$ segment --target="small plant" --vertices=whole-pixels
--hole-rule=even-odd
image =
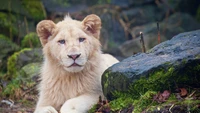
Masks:
[[[30,32],[32,33],[27,34],[23,39],[21,43],[23,48],[28,48],[37,47],[41,47],[40,41],[36,33],[34,32]]]

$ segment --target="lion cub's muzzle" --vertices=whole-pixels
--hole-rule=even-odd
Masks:
[[[81,54],[74,54],[72,55],[67,55],[68,57],[74,60],[75,60],[80,57]]]
[[[76,63],[76,59],[80,57],[82,55],[80,54],[74,54],[72,55],[67,55],[68,57],[74,60],[74,61],[75,62],[68,67],[77,66],[81,67],[82,66]]]

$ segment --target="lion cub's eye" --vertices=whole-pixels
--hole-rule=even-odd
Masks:
[[[79,42],[83,42],[85,39],[86,38],[79,38]]]
[[[58,41],[60,44],[65,44],[65,40],[63,39]]]

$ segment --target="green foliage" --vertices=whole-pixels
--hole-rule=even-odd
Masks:
[[[20,83],[19,80],[13,79],[15,80],[10,81],[9,83],[5,88],[4,90],[3,88],[2,96],[6,96],[12,98],[13,98],[17,97],[21,95]]]
[[[46,18],[46,13],[44,8],[40,0],[23,0],[21,1],[24,8],[27,12],[28,14],[29,15],[34,19],[38,21],[43,19]]]
[[[0,59],[6,58],[5,57],[10,55],[10,53],[11,53],[18,50],[19,48],[16,44],[12,42],[9,38],[4,35],[0,34]]]
[[[17,20],[15,16],[14,15],[1,12],[0,13],[0,32],[3,33],[8,36],[16,35],[18,31],[17,27],[13,24],[17,21]]]
[[[171,68],[166,71],[161,69],[152,73],[153,74],[150,74],[148,78],[144,77],[142,77],[131,85],[130,86],[129,90],[128,91],[129,94],[133,94],[133,98],[136,99],[134,98],[139,98],[141,94],[142,95],[144,94],[148,91],[162,91],[166,89],[169,89],[171,85],[171,84],[169,83],[174,82],[169,80],[174,80],[170,78],[174,75],[174,70],[175,69]]]
[[[8,78],[14,79],[15,78],[16,78],[19,72],[18,73],[19,70],[17,68],[17,63],[16,65],[17,61],[17,56],[21,53],[28,50],[32,50],[30,49],[24,49],[18,52],[15,52],[13,55],[8,58],[7,67],[8,72],[7,70],[8,74]]]
[[[90,113],[95,113],[95,112],[97,108],[97,104],[96,104],[87,112]]]
[[[23,39],[21,43],[22,47],[24,48],[37,47],[41,47],[40,41],[39,38],[35,32],[30,32],[32,33],[27,34]]]
[[[172,110],[173,108],[176,109],[175,107],[178,106],[180,106],[176,108],[183,109],[181,110],[186,111],[192,113],[199,113],[200,109],[198,107],[199,102],[200,104],[200,100],[188,99],[187,98],[180,100],[176,100],[178,99],[173,96],[175,95],[170,95],[170,98],[163,103],[155,103],[150,106],[149,106],[145,109],[145,113],[146,112],[161,111],[159,110],[164,109],[171,107],[171,111],[174,111]]]
[[[148,108],[150,106],[158,104],[157,103],[153,101],[153,96],[157,94],[157,92],[153,91],[147,91],[143,96],[142,94],[138,100],[134,100],[133,104],[134,108],[133,112],[137,113],[141,113],[144,109]]]
[[[132,98],[130,97],[121,97],[119,98],[114,100],[110,102],[110,106],[112,111],[116,111],[120,110],[124,108],[127,108],[130,104],[131,106],[133,102],[134,102]]]

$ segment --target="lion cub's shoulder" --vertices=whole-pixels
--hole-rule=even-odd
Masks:
[[[101,62],[104,62],[107,67],[109,67],[113,65],[114,64],[119,62],[116,58],[109,54],[101,54],[102,58],[103,61]]]

